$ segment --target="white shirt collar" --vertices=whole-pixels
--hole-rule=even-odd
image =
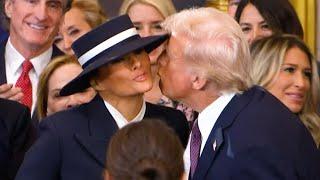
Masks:
[[[201,112],[199,114],[197,119],[200,132],[201,132],[202,139],[201,144],[200,155],[200,157],[203,150],[207,140],[217,120],[224,109],[235,95],[235,93],[223,93],[222,96],[221,96],[209,105]],[[191,135],[190,134],[188,143],[183,156],[185,168],[186,173],[189,174],[190,166],[190,139]]]
[[[17,50],[12,44],[10,38],[10,36],[7,42],[5,53],[5,59],[8,59],[8,61],[6,61],[8,67],[13,70],[14,73],[17,73],[25,59]],[[52,45],[49,49],[39,55],[35,57],[30,59],[30,61],[33,65],[34,71],[38,77],[41,73],[43,69],[44,69],[51,59],[53,51]]]
[[[217,99],[208,106],[201,112],[199,113],[198,118],[198,123],[202,138],[201,151],[201,153],[203,149],[210,133],[216,122],[218,118],[224,109],[231,100],[235,94],[236,93],[225,93]]]
[[[7,83],[11,84],[15,84],[22,72],[22,63],[23,63],[25,59],[17,50],[12,44],[9,36],[5,49],[5,64]],[[29,76],[32,84],[32,114],[33,114],[37,97],[36,93],[38,84],[39,77],[44,68],[45,68],[51,59],[52,58],[53,48],[51,47],[44,52],[36,57],[35,57],[29,60],[32,64],[34,68],[29,72]]]
[[[144,117],[146,109],[146,104],[144,100],[140,111],[135,118],[133,118],[130,122],[115,108],[109,103],[106,101],[104,101],[104,103],[106,107],[116,122],[119,128],[120,129],[126,125],[130,123],[137,122],[141,121]]]

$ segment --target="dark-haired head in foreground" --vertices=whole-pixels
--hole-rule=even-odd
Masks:
[[[131,179],[140,180],[140,179],[149,180],[157,179],[158,180],[174,180],[181,179],[184,171],[183,158],[183,148],[178,138],[174,133],[174,131],[162,122],[158,120],[151,121],[143,121],[127,125],[116,133],[112,138],[109,145],[107,155],[107,166],[108,170],[106,172],[105,179],[127,180]]]

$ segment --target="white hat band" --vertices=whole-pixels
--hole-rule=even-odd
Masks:
[[[108,49],[116,44],[125,40],[129,38],[138,34],[136,28],[131,28],[117,34],[106,40],[97,45],[93,48],[88,51],[78,58],[78,60],[81,65],[81,66],[100,53]]]

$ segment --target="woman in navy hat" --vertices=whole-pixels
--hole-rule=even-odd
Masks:
[[[43,120],[40,125],[40,137],[28,153],[17,175],[16,180],[25,179],[35,180],[52,179],[87,179],[102,179],[102,175],[105,164],[106,157],[105,153],[108,142],[113,134],[120,128],[131,122],[135,122],[147,118],[161,119],[174,129],[184,146],[187,144],[189,132],[187,121],[182,113],[171,108],[154,105],[147,103],[143,100],[143,94],[152,87],[152,81],[148,53],[158,46],[167,39],[167,35],[155,36],[141,38],[127,15],[122,15],[98,27],[75,41],[72,47],[84,71],[61,90],[60,95],[69,95],[83,90],[91,86],[96,90],[98,95],[89,103],[58,113]]]

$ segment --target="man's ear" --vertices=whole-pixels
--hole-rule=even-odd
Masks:
[[[207,78],[204,78],[206,77],[202,74],[194,73],[191,78],[192,88],[198,90],[200,90],[204,88],[208,82]]]
[[[5,12],[5,13],[8,18],[11,18],[11,15],[13,11],[12,8],[13,2],[12,1],[14,0],[5,0],[4,5],[5,10],[4,8]]]

